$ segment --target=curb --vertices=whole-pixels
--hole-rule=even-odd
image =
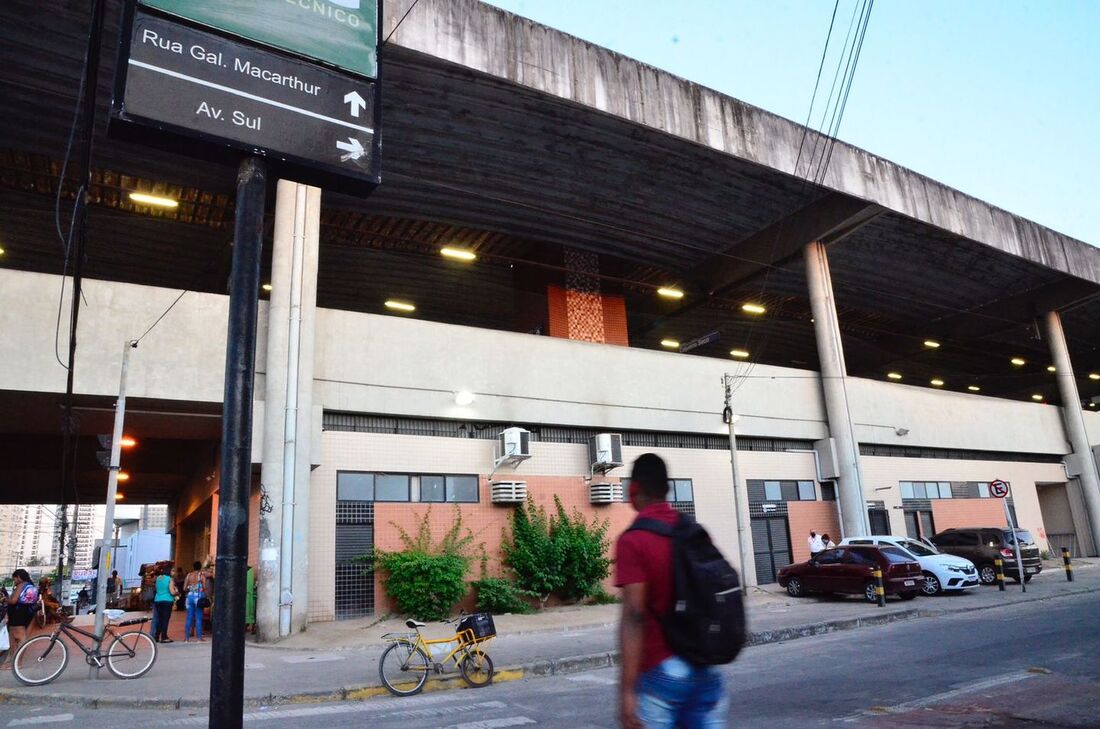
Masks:
[[[974,606],[965,610],[914,608],[882,614],[835,620],[751,633],[747,636],[746,647],[779,643],[831,633],[889,624],[909,620],[958,614],[975,610],[995,609],[1098,592],[1100,587],[1091,587],[1052,595],[1039,595],[1020,598],[1011,603]],[[82,697],[56,693],[39,693],[33,688],[0,689],[0,704],[26,704],[72,706],[95,709],[142,709],[153,710],[205,708],[209,705],[206,699],[148,697]],[[523,664],[503,667],[495,672],[493,682],[500,683],[577,673],[619,665],[619,651],[612,651],[552,659],[544,659]],[[389,695],[382,685],[361,684],[327,690],[245,697],[244,705],[251,708],[269,706],[357,701]],[[429,677],[423,689],[425,693],[467,687],[459,675]]]

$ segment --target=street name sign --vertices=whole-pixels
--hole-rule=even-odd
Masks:
[[[140,0],[141,4],[214,29],[309,58],[375,79],[378,73],[377,57],[379,10],[377,0]]]
[[[686,353],[698,348],[717,341],[720,337],[719,331],[712,331],[686,343],[681,346],[679,352]]]
[[[215,34],[144,10],[134,9],[125,29],[112,114],[113,132],[183,152],[217,157],[228,146],[269,158],[276,170],[304,182],[331,186],[350,181],[374,186],[380,179],[378,82]],[[207,150],[181,146],[173,135],[185,135]]]

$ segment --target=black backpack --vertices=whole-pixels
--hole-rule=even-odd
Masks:
[[[737,572],[714,545],[705,529],[689,516],[681,514],[675,527],[658,520],[642,518],[636,519],[629,529],[647,531],[672,539],[673,605],[668,615],[661,620],[662,629],[671,650],[686,661],[700,665],[715,665],[729,663],[735,659],[745,642],[746,630],[742,586]]]

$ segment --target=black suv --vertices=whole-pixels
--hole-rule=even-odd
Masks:
[[[1003,561],[1004,575],[1020,583],[1020,576],[1016,565],[1012,530],[998,527],[981,528],[962,528],[948,529],[935,535],[931,540],[940,551],[968,559],[976,565],[982,583],[988,585],[996,582],[994,559],[1000,557]],[[1028,581],[1042,570],[1039,548],[1030,532],[1023,529],[1016,529],[1015,534],[1019,541],[1024,581]]]

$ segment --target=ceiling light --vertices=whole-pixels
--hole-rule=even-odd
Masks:
[[[124,482],[130,480],[130,473],[120,470],[117,474],[117,482]]]
[[[1097,407],[1097,403],[1093,402],[1091,402],[1087,405],[1091,408],[1095,408]]]
[[[969,385],[967,389],[972,392],[979,392],[981,388],[979,386],[975,385]]]
[[[270,292],[274,289],[273,288],[272,284],[268,283],[264,283],[263,285],[262,283],[262,289],[266,292]]]
[[[0,247],[0,255],[2,255],[5,253],[5,249],[2,247]]]
[[[130,192],[129,197],[133,202],[157,207],[170,208],[177,208],[179,203],[174,199],[166,197],[137,192]]]
[[[942,345],[938,341],[932,340],[924,340],[924,347],[935,349],[940,347]]]
[[[748,351],[740,349],[734,349],[730,351],[730,355],[735,358],[744,359],[749,357],[751,355]]]
[[[406,302],[395,300],[387,300],[384,307],[394,310],[405,312],[413,312],[417,308],[413,304]]]
[[[124,495],[120,492],[116,492],[115,497],[115,501],[120,501],[124,499]]]
[[[1017,366],[1024,366],[1027,361],[1019,357],[1013,357],[1010,361],[1012,365]]]
[[[1056,371],[1056,367],[1053,365],[1051,365],[1046,368],[1048,372],[1053,373],[1057,372]]]
[[[662,287],[657,290],[658,295],[666,298],[675,299],[681,299],[684,295],[683,291],[675,288],[667,287]]]
[[[888,378],[892,380],[901,380],[903,376],[899,373],[895,372],[891,372],[887,374]]]
[[[1091,373],[1087,376],[1092,380],[1100,380],[1100,373]]]
[[[766,308],[760,304],[750,303],[744,303],[741,308],[743,312],[756,315],[763,314],[766,312]]]
[[[930,385],[937,387],[941,387],[946,383],[942,379],[936,378],[930,381]]]
[[[680,342],[676,340],[672,339],[662,339],[660,343],[662,346],[671,349],[680,349]]]
[[[455,404],[459,406],[467,406],[473,403],[475,399],[474,393],[467,391],[460,391],[455,393]]]
[[[123,436],[120,440],[120,447],[125,448],[130,448],[134,447],[137,443],[136,439],[130,436]]]
[[[1042,401],[1044,397],[1040,394],[1033,394],[1030,398],[1036,401]]]
[[[472,262],[477,259],[477,255],[471,251],[457,248],[447,247],[443,247],[440,252],[444,257],[466,262]]]

